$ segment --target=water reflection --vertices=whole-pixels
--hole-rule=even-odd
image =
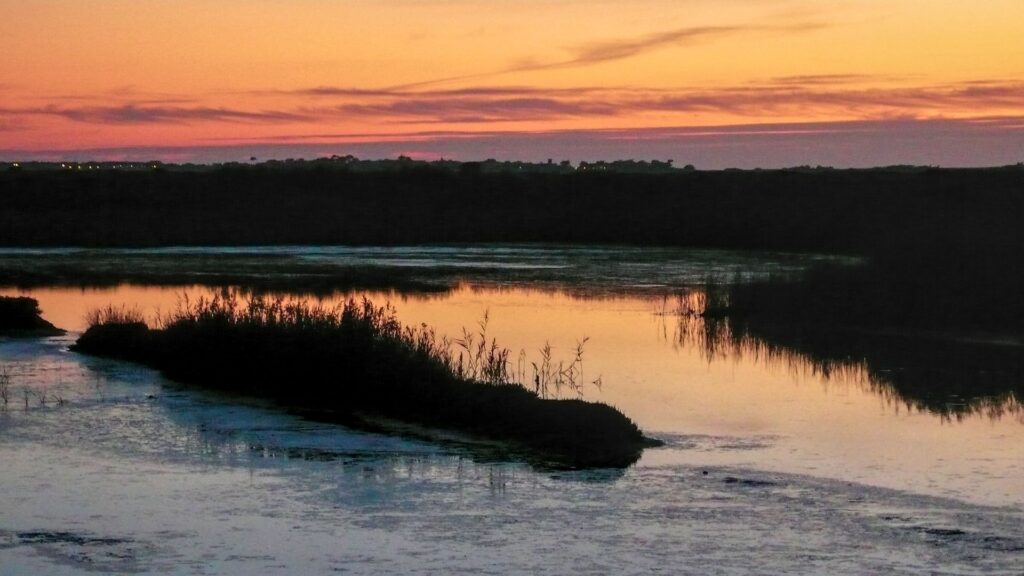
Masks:
[[[798,272],[817,262],[856,260],[836,256],[699,249],[539,245],[497,245],[493,246],[412,246],[378,247],[312,246],[122,249],[0,249],[0,285],[34,289],[58,286],[69,288],[115,287],[126,284],[170,286],[199,285],[209,287],[245,286],[254,291],[284,291],[325,297],[337,292],[357,290],[445,293],[464,284],[562,289],[579,294],[614,293],[622,294],[661,293],[669,287],[695,284],[707,278],[763,279],[772,274]]]
[[[635,327],[639,309],[657,321],[657,336],[683,355],[694,353],[704,362],[761,364],[774,370],[783,369],[792,377],[819,381],[824,389],[835,390],[837,386],[857,386],[881,398],[894,409],[925,411],[956,422],[974,416],[997,419],[1008,415],[1024,422],[1024,354],[1018,345],[985,343],[947,337],[927,337],[846,330],[816,331],[806,328],[751,322],[737,323],[724,316],[702,316],[699,312],[713,304],[703,290],[695,289],[667,297],[563,289],[551,290],[500,285],[459,284],[447,293],[405,293],[393,290],[336,292],[316,298],[329,306],[357,296],[396,303],[404,320],[436,326],[441,334],[458,335],[463,327],[471,327],[491,309],[500,342],[515,351],[534,352],[548,341],[564,352],[585,336],[595,340],[587,357],[591,377],[602,375],[605,356],[641,358],[640,351],[650,346]],[[176,308],[183,295],[208,295],[216,290],[197,286],[178,288],[143,286],[120,286],[109,289],[42,288],[27,292],[41,300],[45,316],[59,326],[76,331],[84,330],[87,311],[111,304],[137,307],[151,319]],[[664,381],[668,374],[652,372],[632,362],[628,367],[655,381]],[[592,350],[604,340],[629,350]],[[62,375],[57,373],[48,379],[59,384]],[[25,293],[21,290],[0,290],[2,294]]]
[[[696,348],[707,361],[740,361],[745,359],[785,368],[793,374],[821,380],[825,386],[834,382],[858,385],[879,396],[891,407],[933,413],[944,419],[960,421],[975,415],[995,420],[1009,415],[1024,424],[1024,349],[1017,343],[982,342],[969,340],[966,335],[915,335],[837,328],[826,330],[800,325],[781,325],[749,320],[737,322],[725,315],[700,313],[711,305],[707,294],[698,289],[678,295],[671,306],[665,298],[657,314],[673,321],[671,338],[675,345]]]
[[[749,333],[746,346],[735,346],[735,328],[723,323],[681,322],[674,299],[620,293],[581,298],[564,291],[489,288],[467,284],[443,296],[386,292],[336,293],[325,304],[364,294],[377,301],[392,300],[406,324],[425,322],[444,334],[456,335],[490,311],[490,332],[505,346],[533,353],[547,341],[563,356],[582,337],[590,337],[584,359],[587,378],[602,376],[604,387],[587,389],[584,397],[614,405],[669,446],[646,451],[639,467],[679,464],[741,466],[825,476],[991,502],[1017,502],[1024,493],[1020,484],[1024,454],[1024,427],[1018,419],[990,420],[978,411],[947,417],[926,409],[904,410],[912,396],[900,397],[891,384],[873,384],[864,355],[822,363]],[[19,431],[65,445],[132,446],[132,450],[161,460],[206,461],[250,466],[286,462],[330,465],[351,461],[348,470],[357,478],[366,459],[375,460],[373,477],[384,478],[406,471],[460,466],[489,486],[489,467],[518,466],[517,471],[530,468],[466,446],[354,432],[328,424],[308,423],[300,428],[295,416],[169,385],[149,371],[125,363],[87,358],[65,351],[74,336],[32,342],[0,341],[0,363],[12,367],[13,386],[56,386],[70,406],[14,412],[1,419],[29,424]],[[183,292],[180,288],[121,286],[115,289],[93,290],[47,288],[27,292],[40,300],[46,318],[67,329],[82,330],[86,311],[107,304],[137,306],[149,315],[172,309]],[[193,297],[211,292],[206,287],[184,289]],[[60,422],[62,432],[33,423]],[[878,367],[878,382],[891,376]]]

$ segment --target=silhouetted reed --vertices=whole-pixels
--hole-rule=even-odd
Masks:
[[[89,311],[86,315],[85,319],[88,326],[95,326],[103,324],[136,324],[145,323],[145,318],[140,310],[123,306],[119,307],[109,306]]]
[[[877,322],[854,324],[837,321],[832,316],[818,317],[800,311],[784,317],[785,303],[774,309],[771,288],[758,295],[761,284],[739,286],[714,285],[682,294],[674,314],[677,319],[673,340],[681,344],[696,346],[709,361],[733,357],[745,357],[784,367],[799,375],[808,375],[828,381],[852,382],[882,397],[891,405],[933,413],[949,420],[975,415],[997,418],[1010,414],[1024,417],[1024,355],[1019,344],[971,340],[971,334],[924,332],[880,326]],[[714,301],[723,308],[704,313],[700,304]],[[703,290],[710,290],[710,295],[696,295]]]
[[[5,410],[9,404],[10,392],[10,386],[11,378],[7,367],[0,368],[0,403],[1,401]]]
[[[487,337],[485,317],[479,331],[454,341],[438,336],[429,326],[404,327],[389,304],[378,307],[368,300],[352,300],[333,308],[285,298],[253,297],[243,301],[231,292],[221,296],[182,302],[177,310],[159,319],[153,330],[132,314],[104,311],[73,347],[76,351],[142,362],[182,382],[274,399],[324,418],[346,419],[354,415],[376,415],[426,426],[446,428],[513,443],[551,460],[570,466],[625,466],[634,461],[648,441],[628,418],[607,405],[582,401],[547,398],[558,385],[558,376],[541,360],[537,377],[550,383],[551,389],[528,389],[522,380],[524,370],[511,364],[509,352]],[[572,363],[560,366],[562,384],[579,394],[582,347]]]

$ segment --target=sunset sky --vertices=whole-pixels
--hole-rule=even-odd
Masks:
[[[625,1],[371,0],[0,0],[0,159],[161,159],[171,161],[213,161],[353,154],[362,157],[569,159],[659,158],[710,168],[819,164],[855,166],[890,164],[992,165],[1024,162],[1024,3],[1020,0],[860,0],[856,1],[678,0]]]

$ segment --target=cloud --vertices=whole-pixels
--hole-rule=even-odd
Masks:
[[[520,96],[535,96],[542,90],[545,95],[570,95],[591,92],[598,89],[591,87],[555,88],[539,89],[535,87],[525,86],[480,86],[448,89],[416,90],[399,87],[376,89],[367,89],[327,86],[316,87],[294,90],[270,92],[272,94],[298,95],[320,97],[342,97],[363,98],[386,97],[404,97],[409,95],[422,96],[456,97],[461,96],[507,96],[511,97]],[[262,92],[253,92],[253,94],[265,95],[269,92]]]
[[[57,106],[53,105],[38,107],[0,110],[0,114],[6,114],[24,116],[47,116],[58,117],[77,122],[103,124],[184,124],[198,122],[264,123],[273,122],[292,122],[310,119],[298,113],[281,111],[249,111],[218,107],[189,107],[124,104],[113,106]]]
[[[694,26],[661,31],[631,38],[598,41],[571,48],[569,58],[558,60],[524,60],[502,69],[474,74],[437,78],[393,87],[399,89],[416,88],[467,80],[478,80],[512,73],[573,68],[601,64],[635,57],[671,46],[688,45],[738,35],[761,34],[788,34],[809,32],[825,28],[826,24],[811,22],[801,22],[796,24],[770,25]]]
[[[868,74],[814,74],[810,75],[798,75],[777,77],[769,79],[765,84],[771,85],[792,86],[807,86],[838,85],[874,81],[890,81],[900,79],[903,77],[889,76],[884,76]]]
[[[199,102],[195,96],[169,96],[143,98],[136,96],[126,97],[126,94],[96,93],[98,94],[79,94],[75,95],[65,94],[40,97],[41,101],[50,102],[53,107],[65,104],[76,106],[83,106],[89,103],[99,103],[92,106],[110,106],[110,102],[123,102],[119,105],[129,105],[137,107],[148,106],[173,106],[194,105]]]
[[[32,107],[0,109],[0,116],[8,122],[17,117],[48,116],[81,123],[116,125],[227,123],[261,124],[312,123],[334,124],[352,120],[401,124],[475,124],[596,118],[683,115],[732,117],[739,121],[794,117],[826,119],[854,118],[858,119],[990,116],[1024,112],[1024,81],[983,80],[939,85],[865,85],[857,75],[826,75],[772,79],[763,83],[718,87],[666,89],[615,87],[548,88],[524,86],[484,86],[444,89],[363,89],[325,86],[269,93],[288,97],[277,108],[263,109],[202,105],[180,105],[134,102],[105,105],[69,102]]]
[[[544,96],[522,96],[511,98],[472,97],[455,96],[451,97],[411,97],[394,99],[381,103],[341,105],[336,110],[345,115],[405,116],[430,122],[450,122],[454,123],[541,120],[555,118],[614,115],[620,113],[615,101],[582,101],[566,100]]]
[[[626,128],[530,130],[422,130],[388,133],[342,132],[282,134],[247,138],[209,138],[210,141],[296,142],[328,140],[345,141],[357,140],[374,141],[442,141],[505,138],[514,140],[556,135],[570,137],[577,135],[610,140],[651,140],[708,139],[739,136],[768,138],[780,136],[835,134],[882,134],[902,127],[909,131],[934,130],[944,127],[962,130],[988,130],[1004,132],[1024,129],[1024,115],[1016,116],[998,116],[963,119],[918,119],[910,118],[894,119],[731,124],[702,126],[674,126]]]
[[[861,87],[856,75],[806,76],[801,84],[796,77],[777,79],[761,84],[689,89],[598,88],[552,89],[536,87],[485,87],[415,90],[397,89],[366,92],[324,87],[295,93],[315,96],[317,101],[301,110],[302,114],[327,120],[333,117],[374,117],[400,122],[433,123],[509,122],[634,115],[656,113],[733,115],[738,117],[767,118],[779,116],[885,118],[904,116],[965,115],[983,116],[1024,109],[1024,81],[976,81],[944,85]],[[332,97],[343,101],[329,106],[320,101]]]
[[[686,27],[650,34],[636,38],[597,42],[578,47],[571,58],[564,61],[526,67],[522,69],[543,69],[572,67],[596,64],[634,57],[670,46],[686,45],[729,36],[762,33],[799,33],[822,29],[824,25],[816,23],[797,23],[799,24],[771,26],[767,25]]]

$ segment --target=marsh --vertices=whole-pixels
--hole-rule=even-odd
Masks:
[[[925,378],[941,383],[924,395],[906,379],[921,373],[920,357],[900,357],[884,339],[874,349],[862,342],[841,360],[759,332],[736,338],[685,314],[684,302],[703,287],[710,274],[745,285],[784,272],[798,273],[823,262],[858,263],[831,256],[674,249],[495,245],[470,249],[450,246],[151,250],[145,251],[31,251],[34,268],[124,259],[198,281],[160,285],[149,283],[6,288],[1,293],[36,297],[44,317],[70,334],[39,340],[0,341],[0,360],[9,372],[15,399],[23,389],[60,394],[66,403],[15,405],[0,414],[5,487],[0,528],[6,564],[26,570],[63,566],[73,573],[91,564],[112,571],[158,572],[171,566],[216,560],[225,574],[301,564],[319,572],[358,561],[369,571],[429,572],[441,566],[477,570],[485,563],[507,573],[617,568],[622,573],[655,571],[660,565],[699,566],[695,559],[715,556],[725,570],[802,570],[810,556],[819,571],[856,574],[872,567],[911,573],[936,569],[1012,571],[1024,555],[1019,529],[1024,501],[1024,423],[1011,361],[939,378],[949,367],[937,362]],[[511,349],[535,359],[545,343],[564,356],[586,336],[584,375],[603,384],[582,389],[583,397],[615,406],[666,446],[647,450],[636,464],[624,469],[565,471],[539,469],[515,454],[456,435],[426,437],[410,431],[371,431],[308,419],[266,401],[181,385],[139,365],[73,354],[66,349],[85,328],[87,312],[108,305],[131,307],[150,318],[174,310],[181,298],[217,295],[224,286],[204,284],[189,258],[215,260],[222,270],[280,261],[282,251],[291,260],[341,268],[400,270],[434,289],[380,286],[292,291],[326,306],[364,296],[394,305],[401,321],[457,337],[487,314],[489,333]],[[289,294],[277,285],[254,290],[262,294]]]

